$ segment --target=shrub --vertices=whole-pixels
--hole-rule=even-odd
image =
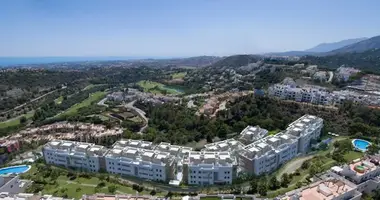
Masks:
[[[151,190],[150,195],[154,196],[155,194],[156,196],[156,192],[153,188],[153,190]]]

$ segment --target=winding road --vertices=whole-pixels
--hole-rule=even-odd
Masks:
[[[145,126],[141,127],[139,132],[138,133],[138,134],[142,134],[144,131],[148,126],[149,119],[145,116],[147,114],[144,111],[134,106],[134,104],[136,101],[137,100],[130,102],[124,105],[127,109],[128,108],[135,110],[140,117],[145,121]]]

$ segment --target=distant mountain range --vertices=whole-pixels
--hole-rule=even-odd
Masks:
[[[304,51],[292,51],[284,52],[268,53],[264,55],[285,56],[299,56],[314,55],[318,56],[329,55],[336,53],[340,53],[355,52],[356,50],[365,51],[377,46],[377,45],[373,43],[379,43],[380,45],[380,42],[376,41],[380,39],[375,40],[372,38],[363,38],[365,37],[361,38],[349,39],[331,43],[323,43],[311,48]],[[373,37],[375,38],[380,37],[380,36],[376,36],[378,37]]]
[[[370,50],[372,49],[376,49],[380,48],[380,36],[377,36],[351,44],[337,49],[333,50],[328,53],[329,55],[333,54],[342,53],[352,53],[356,52],[358,53]]]
[[[364,37],[365,38],[359,38],[343,40],[338,42],[328,43],[323,43],[316,46],[312,48],[305,50],[307,52],[312,52],[319,53],[332,51],[346,46],[349,45],[357,43],[364,40],[369,39]]]

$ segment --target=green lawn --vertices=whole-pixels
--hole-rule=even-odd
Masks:
[[[181,79],[185,77],[187,73],[185,72],[178,72],[180,73],[175,73],[171,75],[172,77],[172,79]]]
[[[54,100],[55,104],[61,104],[63,100],[63,96],[60,96],[60,97]]]
[[[219,200],[222,198],[218,197],[202,197],[199,199],[204,200]]]
[[[98,177],[94,175],[89,178],[85,178],[77,176],[77,179],[70,180],[67,176],[67,170],[55,167],[51,168],[58,170],[62,170],[61,175],[53,182],[50,177],[43,178],[48,182],[43,185],[42,194],[51,194],[55,196],[62,196],[66,194],[70,198],[80,199],[84,194],[90,194],[101,193],[110,194],[107,186],[115,185],[117,189],[115,193],[124,194],[136,194],[136,190],[133,190],[131,186],[108,182],[107,180],[100,180]],[[43,173],[38,171],[37,170],[36,164],[33,164],[31,169],[22,176],[31,177],[32,180],[38,177],[42,177]],[[140,194],[148,195],[150,192],[150,190],[143,190]],[[100,188],[96,186],[103,181],[105,186]],[[166,193],[157,193],[156,196],[164,196]]]
[[[100,100],[106,96],[106,92],[102,92],[100,91],[90,94],[90,97],[89,97],[83,101],[74,105],[68,109],[64,112],[59,115],[74,115],[78,110],[79,109],[83,107],[87,107],[87,106],[91,105],[91,103],[100,101]]]
[[[20,118],[23,116],[25,116],[27,120],[28,119],[32,118],[34,114],[34,110],[30,111],[26,114],[21,115],[16,117],[3,122],[0,122],[0,128],[4,128],[14,126],[16,126],[20,124]]]
[[[164,84],[156,82],[145,80],[137,82],[138,85],[144,89],[144,92],[148,92],[156,94],[161,94],[162,92],[162,90],[164,90],[169,94],[180,94],[180,92],[174,89],[166,87]]]
[[[269,135],[274,135],[281,131],[280,129],[276,129],[276,130],[269,131],[268,134]]]
[[[361,152],[354,151],[350,151],[344,155],[344,159],[349,162],[356,159],[363,157],[365,155]]]

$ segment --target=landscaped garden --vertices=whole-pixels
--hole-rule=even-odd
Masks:
[[[137,191],[140,194],[147,194],[164,196],[164,194],[154,190],[147,190],[143,187],[139,185],[126,185],[121,183],[118,177],[111,176],[108,174],[96,173],[98,174],[93,174],[68,170],[52,166],[47,165],[43,163],[37,163],[32,165],[32,167],[29,171],[22,175],[22,178],[32,180],[33,184],[27,189],[27,192],[36,193],[41,192],[44,194],[50,194],[62,197],[79,199],[85,194],[103,193],[112,194],[136,194]]]

